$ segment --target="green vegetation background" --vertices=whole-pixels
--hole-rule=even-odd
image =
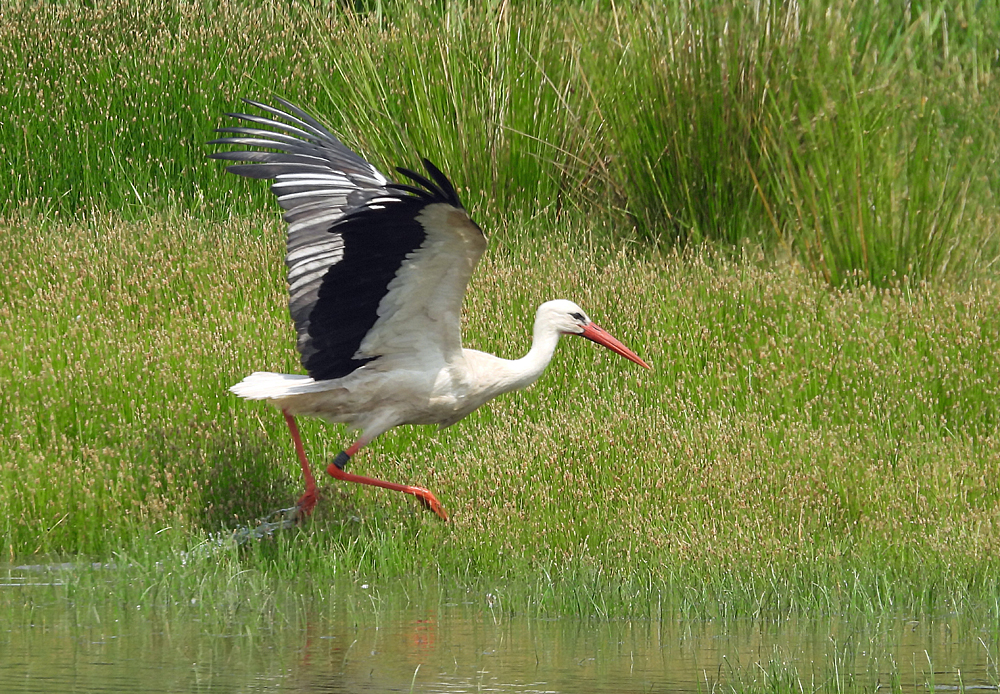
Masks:
[[[313,111],[385,172],[428,156],[450,175],[493,244],[467,299],[467,344],[510,357],[526,350],[533,306],[556,295],[574,299],[655,366],[648,374],[578,343],[563,345],[549,374],[532,391],[503,398],[446,432],[410,427],[385,435],[355,466],[374,475],[431,486],[455,517],[446,526],[397,495],[330,485],[313,524],[275,543],[295,561],[275,563],[268,545],[229,558],[278,572],[394,577],[433,575],[468,583],[513,583],[541,610],[613,614],[679,609],[716,613],[996,607],[1000,522],[997,397],[1000,392],[1000,288],[996,283],[1000,16],[985,3],[728,3],[373,4],[356,10],[274,2],[6,3],[0,8],[0,380],[0,449],[0,534],[10,559],[38,552],[107,554],[180,551],[212,531],[246,524],[297,497],[297,471],[280,417],[264,406],[235,401],[225,388],[252,370],[297,370],[284,302],[281,226],[265,186],[224,175],[204,144],[242,96],[281,95]],[[306,446],[318,462],[342,448],[344,432],[315,422],[305,425]]]

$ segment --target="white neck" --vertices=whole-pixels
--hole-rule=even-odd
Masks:
[[[514,362],[520,374],[520,381],[516,388],[526,388],[539,379],[549,364],[559,342],[559,331],[549,324],[536,319],[535,323],[534,338],[531,343],[531,350],[525,355]]]
[[[533,332],[533,342],[530,351],[522,358],[515,360],[506,360],[502,382],[497,384],[502,388],[502,392],[523,389],[535,382],[542,374],[550,362],[560,338],[560,333],[555,327],[543,320],[536,319]]]
[[[551,360],[563,330],[570,329],[579,322],[579,318],[571,318],[582,311],[576,304],[564,300],[554,300],[541,305],[536,312],[533,330],[533,342],[530,350],[522,359],[508,360],[474,350],[464,350],[464,362],[469,378],[469,411],[500,394],[525,388],[533,383],[540,377]]]

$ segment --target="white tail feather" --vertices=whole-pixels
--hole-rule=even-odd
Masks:
[[[255,372],[239,383],[232,386],[229,390],[240,397],[253,400],[274,399],[326,389],[322,386],[317,387],[317,382],[309,376],[285,374],[266,372]]]

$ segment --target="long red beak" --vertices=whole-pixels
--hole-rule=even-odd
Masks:
[[[606,347],[620,355],[646,368],[651,368],[649,365],[631,350],[595,323],[591,322],[585,326],[580,336]]]

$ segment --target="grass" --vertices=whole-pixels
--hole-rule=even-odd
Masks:
[[[933,285],[830,291],[795,265],[777,267],[696,253],[638,254],[595,245],[605,230],[565,219],[493,229],[493,247],[477,275],[467,303],[466,344],[512,357],[528,349],[527,325],[536,303],[554,296],[571,297],[655,366],[649,373],[580,341],[565,340],[549,373],[529,391],[504,397],[447,431],[410,427],[387,433],[353,464],[359,472],[429,486],[454,516],[444,525],[400,494],[328,483],[314,522],[272,550],[260,549],[245,560],[286,576],[437,577],[503,593],[511,607],[549,613],[721,616],[963,609],[994,603],[998,533],[997,395],[1000,388],[1000,286],[984,281],[969,289]],[[283,303],[282,230],[273,218],[216,223],[168,213],[142,223],[103,216],[65,226],[36,216],[5,220],[1,255],[22,260],[4,276],[0,336],[5,417],[0,435],[9,456],[0,470],[0,516],[7,555],[73,552],[97,557],[157,543],[159,529],[178,552],[207,531],[236,527],[292,502],[301,489],[282,418],[265,405],[237,401],[224,389],[253,369],[297,370]],[[305,445],[317,463],[333,456],[347,435],[336,427],[304,421]],[[548,243],[537,244],[531,224],[545,224]]]
[[[244,95],[280,94],[328,117],[333,128],[384,168],[415,164],[417,153],[430,157],[461,182],[468,202],[486,221],[568,210],[609,218],[612,239],[637,238],[656,245],[708,242],[723,250],[746,246],[796,258],[834,286],[856,281],[889,287],[902,276],[918,281],[944,275],[964,279],[983,271],[997,256],[997,89],[999,18],[981,3],[767,2],[681,2],[508,4],[378,3],[365,13],[276,2],[161,3],[149,8],[118,0],[93,7],[71,3],[8,3],[0,12],[0,192],[0,211],[29,208],[75,215],[96,209],[136,219],[169,205],[214,218],[269,206],[263,187],[225,180],[205,158],[208,135]]]
[[[314,110],[384,170],[428,155],[447,171],[493,242],[467,301],[467,345],[509,356],[525,353],[534,306],[550,297],[571,297],[656,367],[648,373],[578,341],[563,345],[549,374],[527,393],[507,396],[443,433],[414,427],[388,433],[353,465],[360,472],[432,487],[455,518],[442,526],[406,499],[380,491],[328,485],[316,518],[304,531],[228,558],[234,574],[259,568],[265,576],[436,577],[489,590],[512,608],[544,614],[739,616],[956,609],[996,612],[998,537],[997,393],[1000,389],[996,217],[998,19],[976,4],[789,3],[549,3],[542,6],[391,4],[360,13],[273,2],[161,3],[149,8],[120,0],[100,5],[9,3],[0,8],[0,255],[7,260],[0,284],[0,447],[0,537],[5,555],[181,552],[217,530],[245,525],[296,498],[301,485],[282,420],[264,405],[236,401],[225,389],[252,370],[297,370],[285,306],[282,232],[264,186],[223,175],[204,143],[241,96],[277,93]],[[305,445],[318,463],[340,450],[347,434],[312,421],[304,424]]]

